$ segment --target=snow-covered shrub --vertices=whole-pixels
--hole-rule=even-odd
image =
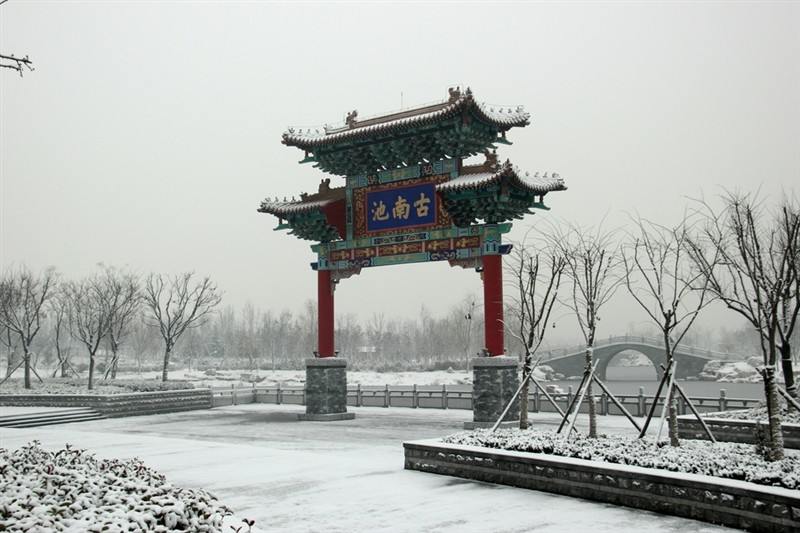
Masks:
[[[231,510],[219,503],[214,496],[202,490],[180,488],[167,483],[163,475],[143,465],[141,461],[99,460],[82,450],[68,446],[56,452],[47,452],[35,441],[13,452],[0,448],[0,530],[34,532],[64,531],[75,532],[115,531],[124,532],[167,532],[176,531],[221,532],[224,518],[232,514]]]
[[[756,407],[750,409],[709,413],[704,413],[703,418],[714,418],[731,419],[755,421],[761,421],[766,424],[768,419],[768,414],[765,401],[761,400]],[[784,399],[780,400],[781,407],[780,416],[782,423],[800,424],[800,411],[788,406]]]
[[[21,379],[9,380],[0,387],[0,393],[7,394],[90,394],[97,395],[120,394],[135,392],[151,392],[181,390],[194,388],[193,384],[187,381],[170,381],[164,382],[159,380],[135,379],[97,380],[92,391],[87,389],[87,380],[79,378],[54,378],[41,383],[34,383],[32,389],[25,389]]]
[[[526,430],[510,429],[499,429],[493,432],[489,430],[477,430],[450,435],[442,439],[444,443],[544,454],[621,464],[679,472],[705,475],[746,481],[758,484],[779,486],[790,489],[800,489],[800,457],[792,455],[780,461],[768,462],[756,453],[752,445],[701,441],[683,441],[679,447],[672,447],[662,443],[657,444],[650,438],[639,439],[620,435],[606,435],[594,440],[585,435],[574,435],[569,439],[563,434],[556,434],[553,430],[530,429]]]

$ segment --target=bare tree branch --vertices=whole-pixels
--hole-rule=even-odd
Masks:
[[[168,367],[171,353],[178,339],[187,329],[201,326],[207,317],[222,300],[216,285],[207,277],[193,283],[193,271],[170,278],[153,274],[146,279],[144,291],[144,300],[147,311],[147,323],[158,329],[165,344],[164,361],[162,375],[163,382],[168,380]]]
[[[709,302],[707,287],[708,281],[695,270],[691,270],[685,257],[688,232],[686,219],[676,228],[668,229],[644,220],[637,216],[634,220],[637,230],[622,249],[622,261],[624,266],[625,284],[629,292],[662,333],[666,356],[665,368],[673,369],[672,360],[674,351],[691,327],[700,312]],[[676,395],[668,391],[669,402],[668,409],[669,414],[668,421],[670,444],[678,447],[677,406],[675,399]],[[671,382],[669,376],[664,378]]]
[[[615,242],[616,232],[603,230],[600,225],[594,230],[585,230],[572,225],[567,225],[566,233],[555,227],[550,236],[553,245],[566,258],[565,273],[572,283],[572,298],[563,303],[574,312],[586,343],[586,364],[584,372],[585,380],[592,371],[593,353],[597,327],[600,320],[599,310],[610,300],[624,279],[617,272],[620,265],[619,245]],[[589,436],[594,439],[597,435],[597,419],[591,381],[589,381],[587,392],[589,412]]]
[[[18,335],[23,352],[25,377],[25,388],[29,390],[32,386],[31,379],[31,344],[41,328],[44,315],[45,305],[52,296],[57,284],[58,277],[54,268],[50,268],[38,275],[34,275],[27,267],[22,266],[19,270],[6,272],[0,280],[0,323],[12,333]]]
[[[526,429],[528,425],[528,402],[529,377],[533,369],[533,356],[543,341],[554,305],[557,300],[558,290],[567,261],[563,254],[552,246],[547,250],[536,250],[533,245],[527,243],[527,234],[525,240],[515,246],[507,269],[516,288],[513,304],[508,308],[509,314],[516,319],[517,331],[505,326],[509,331],[521,344],[524,350],[524,360],[522,382],[520,394],[520,429]]]
[[[0,62],[0,67],[12,69],[18,71],[22,78],[26,67],[29,72],[35,70],[32,65],[32,62],[27,55],[23,58],[18,58],[13,55],[6,55],[0,54],[0,60],[7,62]]]
[[[725,303],[727,307],[745,318],[758,331],[764,365],[762,372],[767,403],[771,449],[768,459],[779,460],[784,456],[782,431],[780,425],[780,406],[776,383],[777,343],[783,330],[788,331],[795,326],[787,321],[797,317],[796,313],[781,313],[793,302],[795,273],[793,269],[798,259],[798,237],[800,229],[793,229],[800,221],[797,207],[785,203],[777,213],[766,208],[758,196],[726,191],[722,198],[724,208],[718,213],[707,203],[701,199],[699,214],[704,217],[705,225],[700,234],[687,241],[689,252],[696,267],[708,282],[709,291]]]

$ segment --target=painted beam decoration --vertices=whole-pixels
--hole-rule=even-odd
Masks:
[[[306,151],[302,162],[313,163],[324,171],[344,177],[344,187],[331,188],[329,179],[323,180],[316,194],[300,194],[300,200],[265,200],[257,211],[275,215],[281,220],[277,229],[288,229],[299,238],[315,241],[312,250],[318,254],[314,269],[331,271],[334,279],[346,278],[367,267],[409,263],[448,261],[452,265],[481,269],[483,256],[508,253],[510,247],[502,244],[502,235],[511,229],[510,221],[521,218],[533,209],[547,209],[543,198],[548,192],[566,190],[562,179],[557,174],[538,176],[522,172],[509,162],[499,163],[495,151],[497,144],[510,144],[504,136],[511,127],[525,127],[529,122],[529,115],[520,107],[504,108],[476,102],[469,90],[450,89],[450,99],[441,103],[359,121],[357,112],[350,113],[344,127],[326,127],[321,131],[290,128],[284,135],[283,143]],[[464,158],[484,153],[485,163],[465,166]]]

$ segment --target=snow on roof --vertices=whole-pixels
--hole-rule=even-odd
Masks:
[[[264,200],[258,210],[260,212],[272,214],[278,216],[282,216],[296,214],[313,211],[321,208],[335,201],[334,199],[323,199],[325,200],[309,201],[296,200],[290,201],[276,201]]]
[[[342,127],[315,129],[309,128],[305,130],[290,128],[283,134],[284,144],[295,145],[315,145],[330,144],[355,136],[364,137],[374,133],[406,126],[427,123],[453,115],[457,111],[465,107],[475,110],[478,119],[493,124],[505,127],[524,126],[529,123],[530,114],[525,112],[522,106],[512,107],[502,107],[476,102],[469,88],[465,92],[451,91],[451,98],[441,103],[408,110],[358,121],[355,112],[348,119],[348,123]]]
[[[542,178],[537,172],[534,176],[522,172],[516,167],[507,162],[496,172],[484,172],[465,174],[451,180],[437,185],[437,190],[444,191],[458,190],[481,187],[500,180],[504,176],[508,176],[518,186],[536,193],[543,194],[552,191],[567,190],[563,180],[558,174],[554,173],[549,178],[546,173]]]

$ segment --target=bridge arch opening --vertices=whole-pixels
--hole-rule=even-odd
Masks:
[[[647,356],[640,352],[635,350],[624,350],[610,358],[606,371],[606,380],[611,381],[658,381],[658,376],[655,365]]]

